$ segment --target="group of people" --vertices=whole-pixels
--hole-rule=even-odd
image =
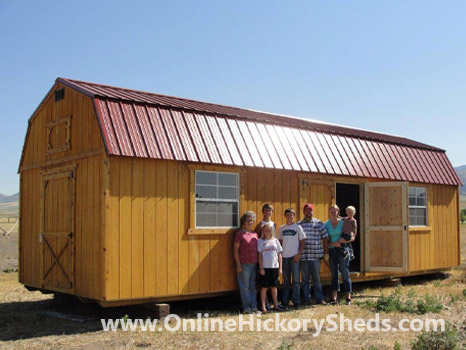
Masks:
[[[303,206],[304,219],[295,223],[296,212],[290,207],[284,211],[286,223],[277,230],[276,224],[272,221],[273,205],[265,204],[262,209],[263,218],[255,227],[256,217],[254,212],[248,211],[243,214],[240,221],[242,227],[236,232],[233,251],[236,264],[237,279],[240,291],[243,313],[258,312],[257,302],[256,275],[258,270],[257,281],[260,287],[260,312],[266,313],[272,310],[279,311],[288,309],[291,300],[293,308],[302,304],[309,305],[311,301],[310,288],[310,280],[312,279],[313,295],[317,304],[328,304],[324,299],[320,277],[320,267],[322,258],[328,264],[331,274],[331,283],[332,293],[329,302],[335,305],[338,301],[337,297],[340,290],[339,271],[343,281],[342,290],[345,294],[347,304],[351,304],[351,293],[352,289],[349,271],[350,261],[354,256],[351,244],[357,235],[357,222],[354,217],[356,210],[351,206],[346,208],[347,217],[341,217],[338,205],[332,205],[329,210],[329,218],[325,223],[313,217],[314,205],[310,203]],[[280,274],[283,278],[281,305],[278,301],[277,289]],[[268,289],[273,300],[270,305],[267,294]]]

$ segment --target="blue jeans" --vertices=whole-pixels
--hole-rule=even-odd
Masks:
[[[343,252],[340,248],[330,248],[329,251],[329,262],[331,274],[331,285],[333,291],[340,291],[338,275],[339,270],[341,272],[343,283],[342,292],[351,292],[352,288],[350,276],[349,272],[350,260],[349,256],[345,259]]]
[[[293,262],[293,257],[289,258],[283,258],[282,263],[283,276],[284,282],[283,280],[282,301],[282,305],[287,306],[289,302],[290,298],[290,287],[292,287],[292,297],[291,299],[294,305],[299,305],[300,303],[299,290],[300,292],[299,271],[299,262]]]
[[[257,303],[256,280],[256,274],[257,264],[241,264],[242,268],[242,272],[237,273],[237,278],[240,291],[241,298],[242,304],[242,308],[244,311],[255,310],[257,309]]]
[[[315,298],[317,302],[323,301],[322,285],[320,279],[320,260],[301,260],[300,264],[302,279],[301,286],[304,302],[310,302],[310,277],[312,277],[312,284]]]

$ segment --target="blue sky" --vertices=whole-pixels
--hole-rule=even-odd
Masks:
[[[0,0],[0,102],[2,169],[0,173],[0,193],[11,194],[18,191],[18,177],[16,173],[27,125],[27,120],[58,76],[156,92],[234,106],[309,118],[403,136],[445,149],[454,166],[465,164],[466,72],[466,1],[460,1],[241,1],[42,1]]]

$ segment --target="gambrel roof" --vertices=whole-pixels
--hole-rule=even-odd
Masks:
[[[92,98],[108,155],[152,158],[228,165],[282,169],[327,174],[450,185],[460,185],[461,181],[443,150],[401,137],[319,122],[180,98],[80,81],[58,78],[56,82],[78,91]]]

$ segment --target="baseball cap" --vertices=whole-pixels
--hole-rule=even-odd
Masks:
[[[314,210],[314,205],[310,203],[308,203],[304,205],[303,210],[304,211],[310,208],[312,210]]]

